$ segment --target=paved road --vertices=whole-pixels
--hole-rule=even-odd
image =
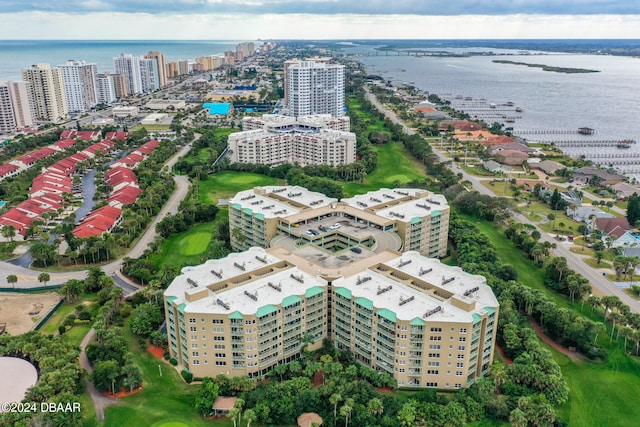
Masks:
[[[120,403],[117,399],[108,397],[98,391],[90,380],[86,376],[83,380],[87,390],[93,402],[96,413],[96,417],[98,421],[104,421],[104,409],[108,406]],[[80,366],[88,372],[89,378],[93,371],[86,354],[86,347],[92,339],[95,333],[95,329],[92,328],[84,337],[80,345],[81,351],[79,359]]]
[[[601,296],[606,295],[616,295],[626,304],[630,306],[631,312],[640,313],[640,302],[630,296],[621,288],[609,280],[599,272],[585,264],[580,257],[572,252],[553,238],[524,216],[518,213],[514,213],[514,218],[517,222],[529,224],[535,226],[541,233],[541,240],[558,244],[554,252],[556,256],[561,256],[566,258],[568,266],[591,282],[593,294]],[[485,194],[493,197],[497,197],[490,189],[483,185],[479,179],[466,173],[457,165],[450,163],[450,168],[457,173],[462,173],[463,179],[469,181],[475,190],[482,194]],[[373,94],[367,91],[366,94],[367,99],[380,111],[393,122],[401,125],[405,133],[410,134],[414,134],[415,132],[402,123],[393,113],[380,104]],[[442,161],[447,162],[452,160],[432,146],[434,152]],[[600,200],[599,198],[589,195],[590,198]]]

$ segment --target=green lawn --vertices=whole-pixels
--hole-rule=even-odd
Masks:
[[[372,173],[368,175],[365,183],[352,182],[348,183],[338,182],[343,186],[346,198],[355,195],[382,188],[393,188],[412,181],[423,180],[426,175],[426,171],[423,165],[415,160],[407,151],[402,144],[394,142],[390,142],[382,145],[375,145],[374,148],[378,154],[377,167]]]
[[[259,174],[231,171],[223,171],[210,176],[205,180],[200,182],[199,193],[199,201],[202,203],[217,203],[218,199],[223,198],[230,198],[240,191],[250,189],[256,186],[277,185],[283,185],[282,180]]]
[[[621,348],[609,349],[608,360],[604,363],[585,361],[577,364],[555,351],[554,357],[560,365],[564,376],[570,389],[570,400],[558,410],[562,418],[569,422],[569,426],[628,426],[637,425],[640,414],[636,399],[640,392],[640,363],[637,358],[633,358],[624,354]],[[602,337],[608,342],[608,337]]]
[[[74,308],[76,304],[71,304],[65,303],[59,307],[55,313],[49,319],[39,330],[41,333],[48,334],[57,334],[58,327],[61,323],[70,313],[74,312]]]
[[[363,120],[367,127],[367,132],[383,132],[391,135],[389,131],[385,127],[384,120],[379,119],[372,117],[369,113],[362,110],[362,104],[358,102],[355,97],[351,96],[347,100],[349,111],[357,115],[361,119]]]
[[[609,344],[609,333],[602,333],[597,343],[608,351],[608,359],[603,362],[586,361],[573,362],[566,356],[547,346],[560,366],[570,389],[570,400],[559,409],[559,415],[572,426],[626,426],[637,425],[640,414],[640,409],[634,401],[640,393],[640,359],[626,355],[622,349],[623,343]],[[518,280],[531,288],[540,289],[561,307],[565,307],[595,321],[602,321],[602,311],[592,312],[588,307],[581,312],[579,303],[572,303],[565,297],[557,294],[546,288],[543,283],[544,272],[535,266],[533,262],[525,258],[502,233],[491,224],[483,221],[479,222],[474,218],[469,218],[495,245],[499,258],[503,263],[512,265],[518,272]]]
[[[159,268],[162,265],[173,265],[181,267],[183,266],[200,264],[202,261],[202,255],[206,250],[211,238],[212,231],[217,227],[218,221],[228,221],[228,211],[225,209],[219,212],[215,221],[199,224],[192,227],[187,231],[172,236],[163,242],[158,255],[151,258]]]
[[[104,427],[127,427],[156,426],[160,427],[177,426],[181,424],[191,427],[201,427],[212,426],[217,427],[234,425],[226,419],[213,422],[202,418],[195,409],[194,405],[198,386],[189,386],[183,382],[178,372],[170,365],[163,361],[157,359],[150,354],[140,349],[127,328],[127,335],[132,346],[135,362],[143,374],[143,390],[136,394],[119,399],[121,404],[106,408]]]

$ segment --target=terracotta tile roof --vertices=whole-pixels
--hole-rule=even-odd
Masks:
[[[121,189],[111,194],[108,200],[109,204],[116,203],[124,205],[133,204],[137,199],[137,198],[142,191],[140,188],[132,186],[126,186]]]
[[[61,140],[53,144],[55,146],[62,150],[64,150],[76,144],[76,140],[74,139],[66,138],[68,139]]]
[[[106,139],[121,141],[125,141],[126,139],[130,134],[130,132],[107,132],[105,136]]]
[[[0,165],[0,177],[10,174],[20,169],[18,166],[12,164],[6,163],[8,164],[4,164]]]

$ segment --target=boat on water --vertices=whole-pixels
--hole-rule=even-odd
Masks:
[[[624,149],[629,148],[632,146],[630,145],[636,142],[632,140],[621,140],[623,141],[619,141],[616,145],[617,148],[622,148]]]
[[[520,107],[516,107],[515,111],[518,112],[523,112],[523,109]]]

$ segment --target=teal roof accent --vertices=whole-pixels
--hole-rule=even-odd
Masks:
[[[421,319],[417,317],[410,322],[410,325],[415,326],[423,326],[427,324]]]
[[[254,212],[249,208],[244,208],[243,211],[245,213],[251,214]]]
[[[178,296],[171,296],[167,298],[167,302],[170,303],[178,298],[176,297]]]
[[[183,303],[178,306],[178,311],[182,313],[184,313],[184,310],[187,304],[185,303]]]
[[[489,314],[493,314],[497,311],[496,310],[490,307],[484,307],[484,308]]]
[[[342,287],[337,287],[334,292],[348,299],[351,299],[352,295],[351,289],[350,291],[349,289]]]
[[[442,215],[441,214],[441,211],[435,210],[431,212],[431,216],[433,217]]]
[[[235,311],[229,315],[229,319],[243,319],[243,315],[238,311]]]
[[[373,310],[373,302],[370,300],[364,297],[361,297],[357,299],[356,298],[355,303],[369,310]]]
[[[302,299],[298,296],[294,295],[290,295],[290,296],[285,297],[282,302],[282,307],[287,307],[295,304],[302,301]]]
[[[257,219],[264,220],[264,214],[260,213],[257,213],[254,215]]]
[[[322,288],[318,286],[314,286],[306,290],[305,295],[306,298],[310,298],[315,296],[324,292]]]
[[[473,324],[475,324],[481,322],[482,318],[481,316],[476,313],[474,313],[472,314],[473,320]]]
[[[274,305],[269,304],[271,305],[266,305],[259,308],[258,307],[257,313],[257,317],[263,317],[267,315],[277,311],[279,309]]]
[[[422,222],[422,218],[418,217],[415,217],[411,219],[411,224],[419,223]]]
[[[238,209],[238,210],[242,208],[242,206],[240,204],[236,203],[232,205],[233,208]]]
[[[396,313],[388,309],[384,308],[377,312],[378,315],[390,321],[396,323],[397,319]]]

